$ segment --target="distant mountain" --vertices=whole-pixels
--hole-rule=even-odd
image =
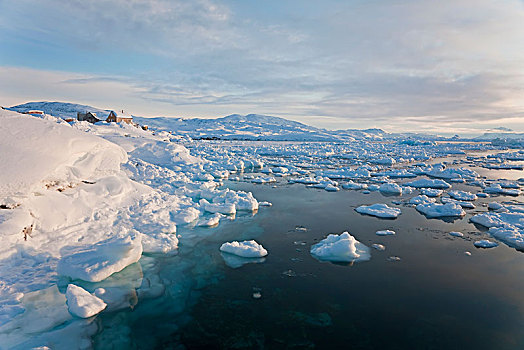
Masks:
[[[487,132],[482,135],[475,138],[477,140],[493,140],[497,139],[506,140],[524,140],[524,133],[506,132]]]
[[[242,115],[234,114],[225,117],[213,119],[205,119],[195,118],[191,119],[173,118],[142,118],[136,117],[135,119],[139,124],[147,125],[156,130],[172,131],[177,134],[187,136],[193,139],[214,139],[237,140],[262,140],[285,141],[298,141],[302,140],[313,141],[342,141],[346,139],[330,131],[313,127],[299,122],[287,120],[283,118],[256,114]]]
[[[314,127],[299,122],[272,116],[253,114],[243,115],[233,114],[228,116],[214,119],[188,118],[189,119],[164,117],[150,118],[133,116],[134,120],[141,125],[147,125],[154,130],[171,132],[176,135],[193,139],[251,140],[288,141],[340,141],[396,139],[400,140],[408,138],[424,140],[439,139],[439,137],[431,135],[407,133],[399,134],[392,134],[378,128],[363,129],[329,130]],[[100,119],[105,119],[110,110],[101,109],[85,105],[61,102],[31,102],[7,108],[19,112],[25,112],[31,110],[40,110],[48,114],[65,119],[70,118],[76,119],[77,112],[95,112]]]
[[[70,118],[76,119],[77,115],[77,112],[95,112],[100,119],[104,119],[109,115],[110,110],[105,110],[85,105],[76,104],[63,102],[29,102],[24,104],[19,105],[8,108],[7,109],[19,112],[26,112],[30,110],[40,110],[47,114],[53,115],[53,116],[65,119]]]

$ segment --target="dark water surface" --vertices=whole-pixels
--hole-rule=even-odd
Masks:
[[[435,219],[428,220],[412,207],[398,205],[403,213],[397,220],[384,220],[355,213],[354,208],[362,204],[385,203],[406,199],[412,196],[386,197],[377,192],[366,194],[356,191],[327,192],[298,185],[254,185],[247,183],[228,183],[232,189],[252,191],[259,201],[267,200],[273,203],[272,207],[261,207],[256,215],[237,216],[235,221],[224,220],[214,229],[181,229],[180,234],[202,235],[201,240],[193,246],[184,246],[183,238],[178,256],[158,260],[157,271],[167,287],[161,297],[143,300],[132,310],[101,314],[98,320],[101,331],[94,338],[96,348],[218,349],[237,348],[299,349],[303,348],[344,349],[524,349],[524,254],[502,244],[494,249],[475,249],[473,240],[488,238],[488,234],[467,221],[473,213],[487,210],[482,206],[484,199],[476,200],[477,210],[468,210],[465,218],[451,222]],[[385,251],[372,250],[371,261],[345,265],[317,261],[310,255],[309,248],[328,234],[348,231],[364,244],[382,243],[387,247]],[[233,269],[225,265],[218,248],[224,241],[255,239],[269,251],[266,261]],[[379,237],[374,232],[390,228],[398,233],[393,236]],[[449,236],[449,231],[462,231],[466,237],[458,238]],[[455,189],[477,190],[464,185],[454,185]],[[401,261],[388,261],[389,256],[399,256]],[[296,231],[297,226],[307,227],[307,231]],[[253,297],[255,292],[261,292],[260,300]],[[498,201],[511,199],[499,196]]]

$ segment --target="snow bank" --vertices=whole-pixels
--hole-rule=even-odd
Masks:
[[[65,187],[85,180],[89,180],[101,175],[118,171],[121,163],[127,160],[127,153],[115,144],[97,137],[73,129],[69,126],[9,111],[0,110],[0,172],[0,199],[12,196],[23,196],[35,191],[51,186],[61,186]]]
[[[236,241],[223,243],[220,248],[220,251],[231,254],[246,258],[258,258],[266,256],[268,254],[267,250],[263,248],[264,247],[253,240],[249,241],[244,241],[240,242]]]
[[[374,205],[366,206],[364,205],[356,208],[355,210],[360,213],[378,217],[383,218],[397,218],[401,214],[401,210],[397,208],[392,208],[384,204],[372,204]]]
[[[318,243],[312,246],[310,251],[312,255],[320,260],[323,260],[337,262],[352,262],[365,261],[371,259],[370,249],[360,242],[347,232],[345,232],[339,235],[332,234]]]
[[[93,316],[99,313],[106,308],[107,304],[99,298],[89,293],[89,292],[82,288],[73,284],[69,284],[66,291],[67,304],[70,312],[74,315],[81,318],[88,318]]]

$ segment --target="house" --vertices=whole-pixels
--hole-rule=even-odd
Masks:
[[[122,110],[122,114],[118,114],[114,111],[110,111],[109,115],[106,120],[106,122],[113,122],[117,123],[124,122],[129,124],[133,124],[133,120],[132,116],[127,116],[123,115],[123,111]]]
[[[77,117],[78,121],[87,121],[91,123],[95,123],[100,121],[101,120],[97,118],[96,113],[90,112],[83,113],[79,112],[77,112]]]

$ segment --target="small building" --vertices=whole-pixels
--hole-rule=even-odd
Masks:
[[[124,122],[129,124],[133,124],[133,120],[132,116],[129,116],[123,115],[123,111],[122,110],[122,114],[118,114],[114,111],[111,111],[108,116],[106,120],[106,122],[113,122],[117,123]]]
[[[95,123],[100,121],[100,119],[98,119],[96,113],[90,112],[83,113],[79,112],[77,112],[77,117],[78,121],[87,121],[91,123]]]

